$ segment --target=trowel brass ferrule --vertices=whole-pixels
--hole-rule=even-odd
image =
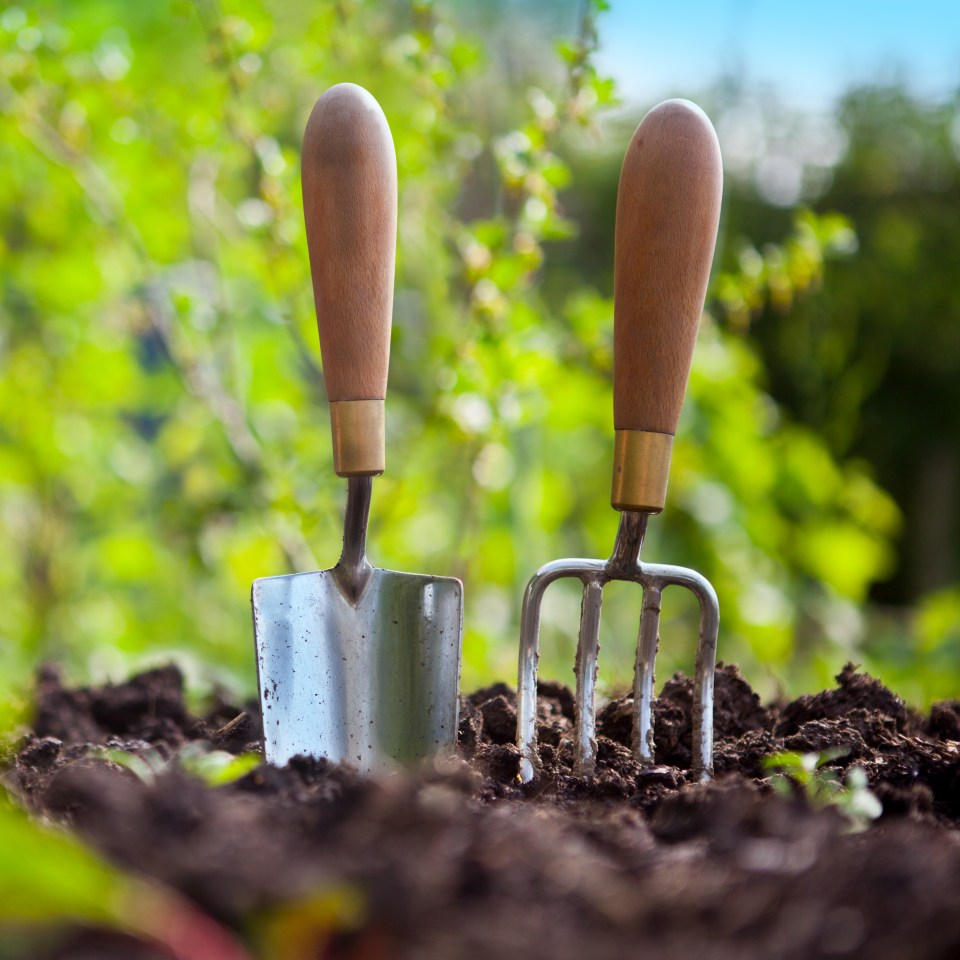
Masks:
[[[595,701],[602,592],[605,584],[615,579],[640,583],[643,592],[634,682],[633,750],[639,762],[650,765],[655,762],[653,733],[654,671],[659,639],[659,626],[662,590],[669,585],[686,586],[698,599],[701,613],[694,682],[693,711],[693,774],[701,779],[710,780],[713,764],[713,719],[714,675],[720,608],[712,585],[698,572],[680,567],[638,562],[650,512],[623,510],[613,552],[609,560],[568,559],[555,561],[542,566],[529,582],[523,598],[518,679],[518,744],[521,754],[520,780],[530,782],[540,767],[537,745],[537,670],[541,603],[545,590],[555,579],[578,578],[584,587],[576,662],[575,733],[575,773],[586,777],[594,774],[597,750]]]
[[[375,476],[382,474],[385,468],[385,401],[381,399],[365,399],[330,402],[330,411],[335,473],[340,477]]]
[[[662,512],[665,502],[673,440],[673,435],[655,432],[636,430],[616,430],[615,435],[615,446],[611,504],[615,509],[648,513]]]

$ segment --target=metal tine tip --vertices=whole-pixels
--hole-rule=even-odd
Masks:
[[[643,590],[634,682],[633,750],[640,763],[654,764],[653,707],[655,700],[655,662],[659,641],[659,627],[662,591],[668,586],[683,586],[695,594],[701,607],[693,695],[693,776],[709,781],[713,766],[713,689],[720,607],[713,587],[702,575],[688,568],[657,564],[641,564],[638,559],[649,515],[623,512],[613,552],[608,561],[572,559],[554,561],[541,567],[529,582],[523,598],[519,660],[517,741],[521,754],[519,780],[529,783],[540,769],[536,731],[536,699],[540,614],[543,595],[550,583],[563,578],[578,578],[584,585],[579,637],[576,656],[575,741],[574,773],[591,777],[596,765],[596,712],[595,701],[599,646],[599,632],[603,586],[614,579],[640,583]]]

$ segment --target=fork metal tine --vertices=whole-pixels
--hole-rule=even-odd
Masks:
[[[652,764],[654,760],[654,747],[652,709],[655,698],[655,662],[658,649],[661,606],[661,589],[658,584],[652,583],[644,587],[636,660],[634,686],[633,748],[641,762]]]
[[[599,580],[589,580],[585,583],[581,611],[581,621],[575,668],[577,682],[575,704],[576,732],[575,773],[582,776],[590,776],[594,773],[597,746],[596,739],[596,708],[595,697],[598,666],[599,636],[603,586]]]

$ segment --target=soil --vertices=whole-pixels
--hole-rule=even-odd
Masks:
[[[209,917],[251,940],[251,930],[272,931],[272,958],[396,958],[521,957],[527,960],[642,957],[675,958],[955,958],[960,952],[960,700],[935,705],[926,717],[911,710],[879,682],[847,665],[833,689],[778,705],[763,705],[734,666],[720,666],[716,676],[716,780],[694,783],[689,775],[691,683],[679,674],[667,682],[655,710],[656,767],[642,767],[630,755],[630,699],[613,700],[599,712],[598,768],[592,779],[571,773],[572,695],[564,686],[542,683],[539,692],[539,738],[544,769],[531,785],[516,782],[515,690],[498,684],[463,699],[458,757],[409,774],[370,778],[326,761],[297,758],[282,770],[263,764],[228,785],[212,787],[184,771],[176,760],[185,747],[240,753],[258,749],[257,711],[219,704],[205,717],[192,716],[184,705],[182,676],[173,666],[100,688],[68,689],[51,668],[40,675],[34,729],[3,776],[7,787],[28,808],[73,830],[113,862],[180,892]],[[853,821],[838,804],[816,805],[803,790],[775,789],[762,758],[783,751],[822,752],[838,746],[848,752],[827,764],[843,776],[852,765],[862,767],[883,811],[874,822]],[[101,931],[79,929],[42,956],[64,960],[98,957],[167,957],[168,953]],[[154,774],[143,777],[105,757],[104,747],[147,758]]]

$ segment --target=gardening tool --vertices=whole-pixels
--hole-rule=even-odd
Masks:
[[[342,555],[332,570],[256,579],[251,590],[266,759],[280,765],[299,753],[348,761],[365,770],[383,770],[452,747],[456,739],[462,618],[462,585],[458,579],[401,573],[372,567],[364,554],[373,477],[382,474],[385,464],[385,404],[393,292],[397,211],[396,157],[388,124],[376,100],[358,85],[340,84],[327,91],[316,103],[305,130],[302,154],[302,185],[307,236],[325,379],[330,405],[334,470],[348,481]]]
[[[633,748],[641,763],[654,763],[652,709],[662,590],[671,584],[686,586],[698,599],[701,613],[694,685],[693,714],[693,773],[707,780],[712,772],[713,688],[719,609],[715,592],[704,576],[686,568],[638,562],[649,518],[664,508],[671,452],[684,394],[716,240],[722,185],[721,159],[716,135],[705,113],[688,101],[670,100],[652,109],[639,125],[627,151],[621,173],[616,218],[614,307],[614,408],[615,450],[611,504],[622,513],[610,560],[562,559],[541,566],[526,588],[522,606],[518,690],[518,744],[521,754],[521,781],[531,781],[539,766],[536,738],[537,666],[541,601],[548,585],[565,576],[580,579],[584,587],[575,670],[576,677],[574,762],[577,774],[591,775],[595,769],[596,743],[595,693],[603,585],[615,579],[640,583],[643,595],[634,683]]]

